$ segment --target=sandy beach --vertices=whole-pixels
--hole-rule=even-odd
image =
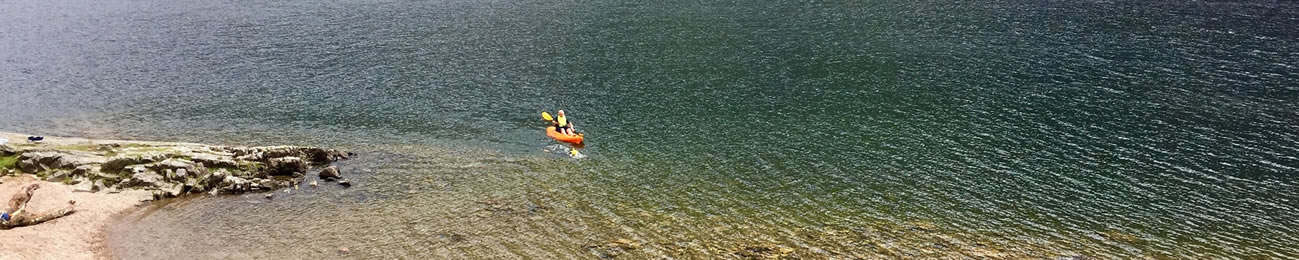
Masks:
[[[5,237],[5,242],[0,244],[0,252],[5,252],[0,259],[108,259],[109,255],[103,244],[103,232],[114,216],[142,204],[151,198],[150,192],[138,190],[126,190],[119,193],[101,193],[75,192],[72,186],[59,183],[36,180],[34,175],[25,174],[21,175],[0,177],[0,195],[6,201],[23,187],[36,182],[42,187],[36,190],[27,208],[37,212],[60,209],[70,200],[75,200],[77,211],[70,215],[37,225],[0,230],[0,236]]]

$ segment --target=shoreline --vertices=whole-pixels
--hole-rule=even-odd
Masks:
[[[29,217],[56,211],[75,201],[73,213],[43,222],[30,223],[15,221],[0,225],[0,234],[7,240],[0,244],[0,251],[18,259],[111,259],[114,255],[108,247],[107,228],[120,216],[164,198],[188,197],[275,191],[282,188],[292,188],[303,179],[316,175],[327,181],[348,185],[331,163],[348,157],[350,153],[311,147],[285,146],[247,147],[175,142],[108,140],[48,136],[40,142],[27,141],[27,135],[0,131],[0,138],[8,141],[0,144],[0,200],[8,202],[10,197],[32,184],[38,185],[22,214]]]

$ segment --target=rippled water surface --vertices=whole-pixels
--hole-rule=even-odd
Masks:
[[[354,150],[362,156],[338,164],[355,185],[347,189],[330,184],[278,192],[272,201],[260,194],[200,197],[163,202],[124,217],[109,231],[110,249],[122,258],[308,258],[337,256],[341,247],[357,258],[583,258],[600,256],[702,258],[735,257],[760,247],[790,249],[803,258],[957,257],[1242,258],[1299,258],[1299,82],[1299,6],[1285,1],[1019,1],[956,3],[941,1],[381,1],[122,1],[17,0],[0,5],[0,130],[57,135],[235,144],[317,145]],[[584,159],[574,161],[542,134],[538,111],[566,108],[589,138]],[[640,243],[637,249],[619,250],[601,246],[620,238]]]

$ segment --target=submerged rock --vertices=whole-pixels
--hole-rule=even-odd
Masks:
[[[613,258],[633,250],[638,249],[642,246],[640,244],[629,239],[617,239],[613,241],[604,243],[590,244],[583,247],[590,250],[598,256],[602,258]]]
[[[761,245],[759,246],[748,246],[735,251],[736,255],[749,259],[777,259],[782,258],[791,254],[795,251],[793,248],[777,245]]]
[[[341,178],[340,172],[336,166],[328,166],[320,171],[318,174],[319,178],[328,181]]]

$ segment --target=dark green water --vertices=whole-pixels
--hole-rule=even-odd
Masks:
[[[122,258],[333,258],[343,246],[356,258],[590,258],[602,252],[585,247],[625,237],[645,245],[619,257],[727,258],[746,246],[782,245],[804,258],[1060,257],[1217,259],[1299,258],[1299,179],[1299,33],[1299,6],[1288,2],[1009,1],[996,3],[952,3],[928,1],[521,1],[108,1],[19,1],[0,4],[0,130],[55,135],[236,144],[292,144],[337,147],[360,152],[360,158],[339,164],[357,186],[306,188],[265,200],[260,194],[174,201],[125,216],[109,233],[111,249]],[[537,112],[565,108],[589,137],[583,160],[553,154]]]

